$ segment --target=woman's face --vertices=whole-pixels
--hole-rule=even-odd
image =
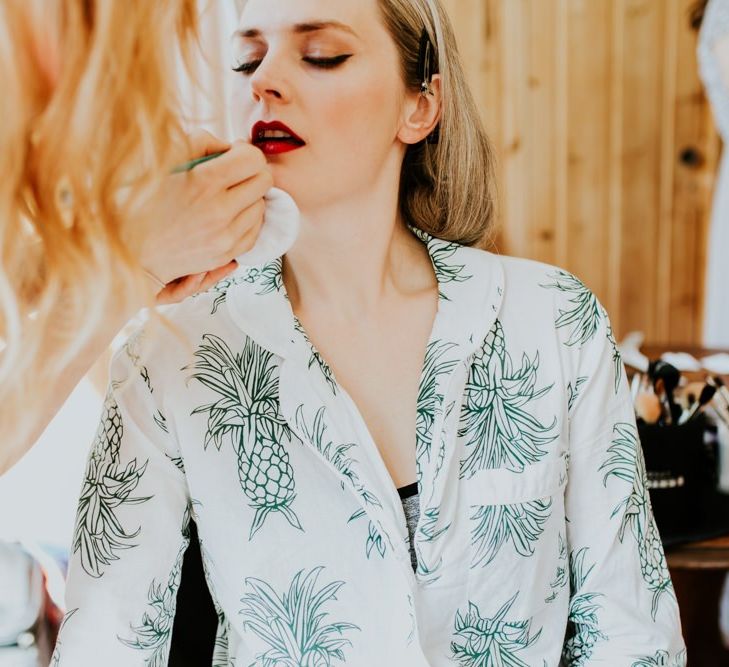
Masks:
[[[376,0],[249,0],[243,10],[234,43],[234,68],[238,68],[233,111],[237,133],[260,147],[267,155],[277,186],[289,192],[302,207],[323,205],[371,189],[379,178],[398,178],[405,147],[398,137],[406,114],[406,102],[409,97],[402,80],[400,60],[394,43],[381,20]],[[282,123],[301,140],[296,142],[272,134],[261,135],[260,121]]]

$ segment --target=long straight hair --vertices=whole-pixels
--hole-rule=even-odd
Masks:
[[[29,435],[42,404],[35,387],[52,384],[94,336],[111,303],[132,304],[148,293],[135,249],[138,235],[122,233],[121,220],[127,220],[142,199],[157,187],[171,165],[184,156],[188,147],[180,125],[177,89],[180,50],[187,63],[196,32],[197,0],[160,0],[137,2],[98,0],[6,0],[0,4],[0,147],[0,433],[0,466]],[[54,44],[59,46],[58,71],[54,77],[38,54]]]

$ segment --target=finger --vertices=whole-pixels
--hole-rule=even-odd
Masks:
[[[222,197],[221,204],[221,213],[230,220],[236,217],[241,213],[257,203],[264,204],[264,197],[271,187],[272,182],[272,178],[269,172],[263,172],[258,174],[245,183],[241,184],[229,189]]]
[[[199,273],[186,276],[168,284],[158,295],[156,301],[157,305],[167,305],[179,302],[198,292],[201,284],[205,277],[206,273]]]
[[[202,292],[205,291],[222,280],[226,277],[234,272],[238,267],[238,263],[234,260],[233,260],[224,266],[208,272],[201,285],[199,286],[198,291]]]
[[[190,150],[190,159],[201,157],[215,153],[227,151],[231,149],[231,144],[220,139],[209,132],[202,130],[195,130],[188,135],[188,139]]]
[[[198,176],[209,179],[214,182],[219,182],[221,189],[228,189],[247,181],[261,172],[269,170],[264,154],[257,148],[242,142],[235,142],[233,146],[223,155],[197,166],[195,170]]]
[[[229,256],[234,257],[239,257],[253,248],[257,241],[264,222],[263,217],[252,208],[241,213],[233,222],[232,228],[236,230],[236,234],[234,243],[229,252]]]

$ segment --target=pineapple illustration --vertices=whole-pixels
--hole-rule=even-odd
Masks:
[[[485,567],[491,563],[505,544],[509,541],[518,555],[525,557],[531,556],[534,552],[534,547],[544,529],[544,524],[551,514],[552,499],[542,499],[518,504],[492,505],[476,505],[470,519],[475,524],[471,534],[471,542],[475,552],[470,568]]]
[[[450,261],[459,249],[460,245],[433,236],[422,230],[412,225],[408,225],[410,230],[422,241],[427,244],[432,263],[440,286],[439,299],[450,300],[441,289],[443,285],[450,282],[465,282],[473,277],[469,275],[462,275],[466,265],[455,264]]]
[[[665,592],[673,596],[673,588],[667,566],[660,536],[651,513],[649,493],[646,486],[646,476],[644,460],[635,425],[631,423],[619,423],[614,426],[614,439],[608,450],[609,456],[599,469],[606,471],[603,480],[605,485],[611,476],[633,484],[630,493],[615,507],[612,516],[622,513],[622,521],[618,538],[623,541],[626,529],[630,529],[637,543],[642,577],[652,595],[652,616],[655,620],[659,600]]]
[[[468,604],[468,612],[464,614],[456,610],[454,636],[462,638],[463,642],[451,641],[451,657],[455,659],[460,667],[501,667],[507,665],[511,667],[530,667],[518,654],[535,643],[541,635],[541,629],[530,637],[531,620],[507,621],[506,617],[518,594],[518,592],[502,606],[492,618],[485,618],[481,616],[478,606],[470,600]]]
[[[457,360],[444,358],[447,352],[456,347],[455,343],[445,343],[437,340],[429,343],[427,347],[424,366],[420,381],[417,399],[416,424],[416,477],[419,481],[422,477],[423,458],[430,460],[431,450],[431,434],[436,414],[436,408],[443,400],[443,396],[437,393],[437,383],[440,376],[449,374],[457,366]]]
[[[171,638],[175,614],[177,589],[180,583],[183,559],[188,542],[185,541],[178,554],[177,558],[166,583],[159,583],[153,580],[149,587],[148,596],[149,611],[144,612],[141,622],[137,625],[131,627],[134,637],[133,639],[118,638],[121,643],[129,647],[148,654],[144,661],[145,667],[165,667],[167,663],[168,646]]]
[[[687,663],[686,651],[682,650],[672,659],[667,651],[663,650],[659,650],[652,656],[645,656],[632,663],[630,667],[684,667]]]
[[[558,270],[549,277],[555,282],[539,285],[548,289],[555,289],[568,295],[571,306],[565,310],[560,309],[556,324],[556,328],[571,327],[569,338],[564,344],[568,346],[583,345],[594,337],[602,321],[606,320],[606,336],[613,350],[613,361],[615,374],[614,388],[616,394],[618,391],[622,375],[622,361],[606,311],[592,291],[588,288],[574,275],[563,270]]]
[[[266,667],[330,667],[335,659],[345,663],[344,647],[353,644],[341,635],[350,630],[362,630],[359,626],[346,622],[321,624],[328,613],[322,611],[322,606],[330,600],[336,600],[336,593],[346,582],[335,581],[316,591],[316,582],[324,566],[316,566],[301,580],[303,570],[299,570],[293,578],[288,591],[281,596],[266,582],[250,576],[244,582],[253,590],[241,599],[243,606],[240,612],[243,618],[243,628],[252,632],[270,646],[264,653],[257,656],[260,664]]]
[[[272,354],[247,338],[241,354],[234,354],[223,340],[216,336],[205,334],[201,345],[194,355],[198,360],[191,366],[198,371],[191,376],[220,396],[216,402],[196,408],[191,414],[208,413],[208,421],[205,448],[212,442],[219,451],[224,440],[229,439],[235,448],[238,458],[238,473],[241,487],[255,512],[249,535],[251,540],[271,512],[279,512],[297,529],[304,530],[291,506],[296,496],[293,469],[289,462],[289,456],[283,443],[290,439],[290,431],[278,408],[278,377]]]
[[[62,641],[60,639],[56,642],[49,666],[50,667],[59,667],[61,658]],[[74,614],[78,611],[78,607],[67,611],[64,615],[58,630],[58,635],[60,638],[67,623]]]
[[[598,641],[607,639],[606,635],[599,630],[598,613],[602,606],[595,601],[603,595],[582,590],[594,564],[585,570],[585,560],[588,550],[586,546],[578,551],[570,553],[569,558],[571,597],[569,606],[567,631],[563,648],[563,657],[565,664],[571,667],[581,667],[589,660]]]
[[[121,462],[121,446],[123,435],[123,419],[117,403],[110,390],[105,400],[103,414],[86,469],[78,506],[72,550],[80,555],[81,566],[88,575],[95,577],[102,576],[104,568],[119,558],[118,551],[135,547],[133,540],[141,531],[127,532],[115,512],[122,506],[144,503],[152,497],[131,497],[146,469],[147,462],[141,465],[134,459],[126,464]]]
[[[465,390],[465,398],[461,411],[458,435],[467,438],[465,447],[472,451],[461,463],[460,477],[471,476],[481,469],[505,467],[513,472],[521,472],[525,465],[539,461],[546,453],[544,446],[559,436],[554,431],[557,421],[556,416],[551,425],[545,426],[525,409],[526,405],[545,395],[553,385],[535,390],[539,359],[538,353],[531,359],[523,354],[521,368],[515,368],[506,349],[504,329],[497,319],[482,346],[475,356]]]

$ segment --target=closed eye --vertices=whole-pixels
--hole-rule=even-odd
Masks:
[[[325,69],[333,69],[344,63],[347,60],[354,54],[343,54],[343,55],[327,58],[322,58],[304,57],[302,60],[306,63],[318,68]],[[255,71],[262,61],[260,59],[236,65],[238,66],[233,67],[233,71],[248,75]]]

